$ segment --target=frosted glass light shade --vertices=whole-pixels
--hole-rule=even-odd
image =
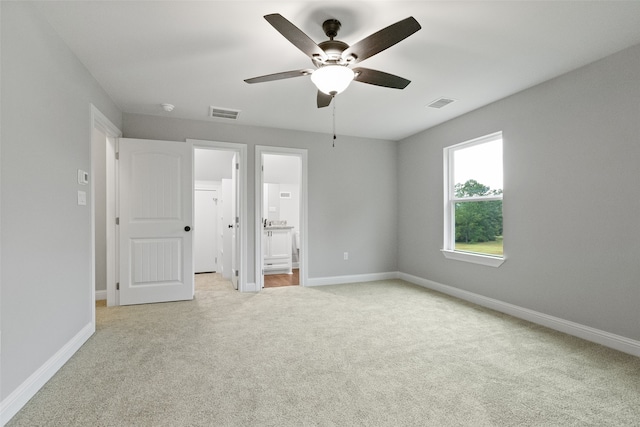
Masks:
[[[354,78],[354,72],[348,67],[340,65],[327,65],[317,69],[312,73],[311,78],[312,81],[320,91],[329,95],[335,95],[344,91],[349,85]]]

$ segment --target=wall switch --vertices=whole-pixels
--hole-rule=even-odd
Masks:
[[[84,185],[88,184],[89,175],[88,172],[84,171],[85,170],[78,169],[77,173],[78,181],[79,184]]]
[[[349,255],[348,252],[344,252],[344,260],[348,260]]]
[[[87,204],[86,197],[86,192],[82,191],[78,191],[77,201],[78,205],[85,205]]]

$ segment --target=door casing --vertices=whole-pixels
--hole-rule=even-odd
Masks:
[[[308,281],[308,190],[307,167],[307,157],[308,151],[305,149],[300,149],[284,147],[262,146],[256,145],[255,150],[255,256],[256,285],[257,291],[261,290],[263,286],[264,278],[262,274],[263,264],[262,249],[263,241],[263,228],[261,222],[262,215],[263,195],[263,158],[264,154],[296,156],[300,158],[301,163],[300,182],[300,236],[299,247],[300,251],[299,266],[299,274],[300,286],[306,286]]]
[[[116,235],[115,214],[116,210],[115,189],[117,181],[115,153],[118,138],[122,136],[122,132],[94,105],[90,103],[92,140],[96,129],[106,135],[105,145],[106,155],[106,189],[107,203],[106,226],[107,242],[106,261],[107,305],[116,305],[115,285],[110,287],[109,283],[115,283],[117,258],[115,248],[117,244],[114,240]],[[92,262],[91,273],[91,297],[92,317],[95,327],[95,302],[96,270],[95,266],[96,248],[95,232],[96,228],[95,197],[96,191],[93,173],[96,169],[93,142],[91,148],[91,172],[90,176],[91,198],[91,258]]]
[[[248,270],[247,253],[248,230],[247,209],[247,145],[245,144],[193,139],[186,139],[186,142],[192,144],[194,150],[198,148],[203,149],[209,149],[235,152],[238,166],[238,193],[236,196],[238,204],[238,223],[236,233],[236,254],[237,266],[239,277],[237,283],[239,292],[244,292],[253,291],[254,285],[247,281]]]

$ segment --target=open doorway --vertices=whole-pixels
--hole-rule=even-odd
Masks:
[[[235,274],[231,252],[233,234],[229,226],[235,227],[235,216],[233,212],[236,204],[236,192],[232,191],[232,183],[235,166],[235,153],[231,151],[220,150],[205,148],[194,148],[194,270],[195,274],[204,273],[220,273],[224,279],[231,281]]]
[[[98,300],[102,304],[115,305],[115,291],[109,287],[107,283],[115,283],[116,269],[116,226],[115,222],[116,212],[115,187],[117,178],[115,157],[117,140],[123,133],[102,113],[95,106],[91,104],[91,172],[89,177],[91,193],[92,241],[92,317],[95,321],[95,305]]]
[[[197,274],[215,272],[223,279],[232,282],[233,288],[242,291],[253,290],[248,288],[246,273],[246,246],[247,242],[246,227],[247,218],[246,209],[246,145],[202,140],[187,139],[187,143],[192,144],[194,157],[194,270]]]
[[[258,171],[256,182],[256,202],[257,212],[256,216],[260,221],[256,231],[257,240],[256,255],[258,267],[260,288],[300,285],[305,285],[306,261],[305,241],[306,241],[306,150],[257,146],[256,151],[256,159]]]

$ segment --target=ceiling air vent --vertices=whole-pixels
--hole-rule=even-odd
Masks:
[[[440,98],[428,104],[428,107],[440,109],[449,104],[455,101],[454,99],[446,98]]]
[[[236,120],[240,112],[239,110],[234,110],[223,108],[218,107],[210,106],[209,117],[216,118],[221,118],[233,120]]]

